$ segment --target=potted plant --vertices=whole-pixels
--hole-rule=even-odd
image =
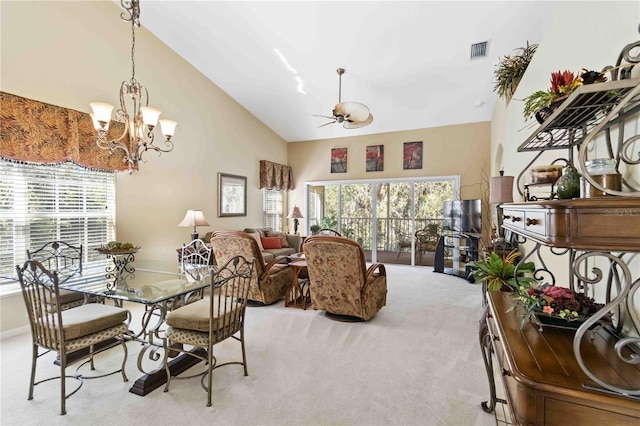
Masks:
[[[584,84],[589,84],[606,81],[606,76],[600,72],[583,69],[579,76],[568,70],[552,72],[550,81],[551,85],[548,90],[540,90],[533,93],[524,99],[523,114],[526,120],[535,115],[537,120],[542,124],[564,100],[569,95],[579,87]]]
[[[487,291],[497,291],[501,290],[510,291],[517,289],[522,285],[529,286],[537,281],[529,275],[533,273],[535,269],[534,262],[526,262],[519,266],[516,273],[515,261],[520,255],[519,250],[513,250],[503,258],[493,251],[487,260],[470,262],[468,265],[475,269],[472,273],[475,282],[486,282]]]
[[[515,55],[505,55],[496,66],[494,70],[495,83],[493,90],[500,96],[509,100],[515,91],[531,60],[538,46],[536,43],[531,45],[527,42],[526,47],[515,49],[520,52]]]
[[[316,235],[319,230],[322,229],[320,225],[316,224],[310,226],[310,229],[312,233],[312,235]]]

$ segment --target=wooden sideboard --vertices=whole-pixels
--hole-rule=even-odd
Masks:
[[[511,308],[515,300],[512,293],[490,292],[488,298],[489,312],[480,336],[484,359],[487,366],[492,396],[489,403],[483,403],[484,411],[493,411],[497,402],[493,372],[493,357],[498,362],[512,419],[516,424],[531,425],[579,424],[584,425],[640,425],[640,364],[626,363],[616,352],[615,345],[621,337],[610,327],[574,330],[546,327],[542,329],[527,319],[522,323],[522,307]],[[602,197],[589,199],[555,200],[524,203],[511,203],[502,206],[505,214],[504,227],[536,243],[535,253],[541,246],[556,247],[587,254],[606,256],[611,252],[615,253],[614,259],[628,269],[633,278],[616,291],[620,294],[634,294],[628,290],[640,282],[640,271],[628,267],[624,260],[624,252],[640,252],[640,197]],[[622,357],[630,357],[633,344],[622,349]],[[632,390],[624,394],[612,388]],[[570,270],[575,274],[578,267],[570,264]],[[635,344],[635,356],[640,358],[640,352]],[[602,381],[604,385],[593,380],[591,374]],[[577,257],[570,255],[570,262],[576,262]],[[576,338],[579,343],[579,352],[575,350]]]
[[[512,293],[500,292],[488,292],[489,312],[487,320],[488,336],[499,364],[507,401],[515,425],[617,425],[640,425],[640,399],[588,389],[584,386],[599,388],[582,370],[577,362],[572,349],[574,331],[556,328],[545,328],[541,331],[527,319],[521,329],[521,309],[510,310],[514,299]],[[613,347],[614,337],[603,328],[593,334],[593,340],[583,355],[585,362],[615,385],[640,388],[640,365],[625,364],[615,355]]]

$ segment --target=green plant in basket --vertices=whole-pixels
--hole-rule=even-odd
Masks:
[[[531,45],[527,42],[526,47],[515,49],[519,52],[514,55],[505,55],[496,66],[494,70],[494,86],[493,90],[501,97],[505,97],[506,99],[510,99],[534,55],[538,46],[536,43]]]
[[[520,265],[516,271],[516,266],[514,263],[520,254],[517,250],[513,250],[503,258],[493,251],[487,260],[470,262],[469,266],[475,269],[472,274],[476,282],[486,282],[488,291],[499,291],[505,286],[513,290],[517,290],[520,285],[530,286],[532,284],[537,282],[534,278],[530,276],[534,271],[535,267],[533,262],[526,262]]]

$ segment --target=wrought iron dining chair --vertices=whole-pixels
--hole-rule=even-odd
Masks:
[[[180,266],[181,272],[189,282],[194,282],[201,281],[209,275],[213,267],[211,262],[212,254],[212,248],[206,245],[202,239],[195,239],[188,244],[183,246],[181,250],[181,259]],[[174,299],[169,309],[176,309],[181,306],[195,301],[201,299],[204,295],[204,288],[193,293],[190,293],[182,298]]]
[[[179,376],[175,378],[184,378],[201,377],[201,385],[207,392],[207,406],[211,406],[212,380],[212,373],[214,369],[227,365],[235,364],[243,366],[245,376],[248,375],[244,337],[244,321],[249,290],[253,273],[255,259],[248,260],[239,254],[233,257],[217,270],[211,273],[211,286],[209,296],[172,311],[167,315],[166,321],[167,327],[165,335],[172,350],[165,350],[164,362],[167,378],[164,392],[168,392],[172,378],[169,366],[170,353],[179,351],[206,362],[206,371],[190,376]],[[230,338],[240,341],[242,361],[230,361],[219,364],[213,354],[213,346]],[[205,352],[194,350],[197,348],[202,348]]]
[[[41,247],[35,250],[27,250],[27,259],[40,262],[48,271],[57,273],[59,283],[63,283],[71,278],[82,274],[83,245],[75,246],[63,241],[52,241],[46,243]],[[94,297],[85,298],[82,293],[70,290],[60,289],[59,292],[62,310],[82,305],[87,302],[103,302],[104,298]]]
[[[180,262],[181,273],[184,274],[188,281],[200,281],[209,274],[211,262],[212,248],[207,246],[202,239],[195,239],[188,244],[182,246],[181,253],[181,264]]]
[[[129,328],[130,312],[121,308],[94,303],[86,304],[63,310],[61,304],[58,273],[48,271],[39,261],[29,260],[21,267],[17,264],[16,268],[30,324],[32,339],[32,363],[28,399],[33,399],[34,387],[41,383],[60,378],[61,388],[61,415],[66,414],[66,399],[77,392],[82,385],[84,379],[103,377],[120,372],[126,383],[125,365],[127,357],[127,349],[124,337]],[[124,354],[121,368],[110,373],[88,377],[79,373],[79,369],[88,362],[94,371],[94,355],[113,346],[112,345],[96,350],[94,345],[114,338],[120,341]],[[37,359],[51,351],[57,352],[60,365],[60,375],[35,382]],[[73,375],[66,375],[67,355],[85,348],[89,349],[89,360],[79,365]],[[66,393],[66,377],[74,378],[79,381],[77,388],[70,393]],[[41,348],[45,351],[40,353]]]

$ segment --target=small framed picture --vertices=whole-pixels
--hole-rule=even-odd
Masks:
[[[423,144],[422,140],[418,142],[404,142],[403,161],[403,169],[422,169]]]
[[[247,212],[247,194],[246,189],[247,181],[246,177],[222,173],[218,173],[218,217],[223,217],[246,216]]]
[[[347,148],[332,148],[331,151],[331,173],[347,173]]]
[[[366,146],[366,172],[375,171],[384,171],[384,145],[374,145],[372,146]]]

